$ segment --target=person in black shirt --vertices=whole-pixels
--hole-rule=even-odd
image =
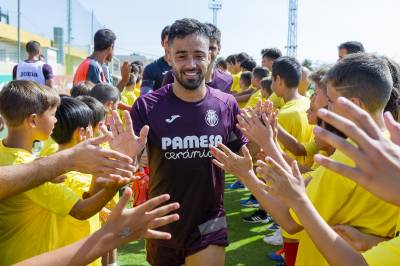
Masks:
[[[145,67],[143,73],[143,79],[141,87],[141,94],[145,94],[152,91],[159,89],[162,85],[163,80],[164,76],[172,67],[167,63],[167,55],[166,51],[168,44],[168,35],[170,26],[166,26],[162,31],[161,36],[161,44],[165,52],[164,56],[159,58],[150,64]]]

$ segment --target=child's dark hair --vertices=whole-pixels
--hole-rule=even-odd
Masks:
[[[61,103],[57,110],[56,115],[57,121],[52,132],[51,137],[59,144],[65,144],[71,141],[74,131],[79,128],[85,128],[92,124],[92,112],[90,108],[84,103],[76,99],[69,96],[61,96]]]
[[[271,60],[275,60],[281,57],[282,56],[282,52],[277,48],[265,48],[267,49],[262,49],[261,53],[263,58],[265,57],[271,59]]]
[[[237,60],[237,55],[233,54],[234,55],[229,55],[225,60],[227,64],[231,64],[232,65],[236,64]]]
[[[271,77],[267,77],[263,78],[260,82],[261,89],[266,91],[269,94],[267,95],[271,95],[273,93],[272,88],[272,81]]]
[[[102,83],[96,85],[90,90],[89,95],[95,98],[103,104],[103,105],[109,101],[112,101],[113,103],[117,102],[120,98],[120,94],[118,89],[115,87],[109,84]]]
[[[343,96],[349,98],[354,97],[360,99],[365,105],[369,112],[374,112],[384,109],[388,102],[393,88],[393,80],[390,69],[385,59],[374,55],[363,53],[357,53],[353,54],[350,54],[339,61],[325,74],[324,81],[333,86],[335,90]]]
[[[90,91],[95,85],[93,82],[87,80],[85,81],[80,82],[72,87],[70,91],[70,95],[73,97],[77,97],[81,95],[88,95]]]
[[[301,77],[301,66],[300,64],[295,58],[291,57],[284,56],[275,60],[272,66],[272,75],[275,79],[278,75],[282,79],[283,79],[285,83],[288,88],[296,88],[299,84]]]
[[[251,84],[252,74],[253,73],[249,71],[245,71],[241,73],[240,78],[245,85],[245,86],[249,87]]]
[[[60,99],[56,90],[52,88],[42,85],[32,81],[20,80],[15,80],[6,84],[0,92],[0,114],[4,119],[7,126],[12,127],[21,125],[26,118],[33,114],[41,115],[48,110],[58,106],[60,102]]]
[[[106,115],[106,111],[103,104],[101,102],[94,98],[86,95],[87,96],[80,96],[76,98],[78,100],[86,104],[92,111],[92,126],[93,128],[98,126],[99,122],[103,121],[104,120]]]
[[[264,67],[255,67],[252,72],[254,78],[258,78],[256,79],[261,80],[266,77],[267,77],[269,73],[267,69]]]
[[[227,64],[225,59],[221,57],[219,57],[218,59],[217,57],[216,64],[216,65],[220,67],[222,69],[226,71],[227,69]]]
[[[256,63],[252,58],[247,58],[249,59],[246,59],[240,63],[240,67],[244,69],[246,71],[253,71],[257,64]]]
[[[323,91],[326,95],[326,85],[323,81],[325,75],[329,69],[329,68],[324,67],[326,68],[321,68],[311,73],[308,77],[308,79],[318,85]]]

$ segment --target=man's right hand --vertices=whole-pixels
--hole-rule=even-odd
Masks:
[[[134,166],[132,164],[132,159],[125,155],[116,151],[104,149],[98,146],[110,140],[109,134],[82,142],[70,149],[66,150],[68,156],[66,156],[65,169],[66,172],[71,171],[77,171],[103,177],[111,178],[119,181],[126,178],[131,179],[135,170]]]

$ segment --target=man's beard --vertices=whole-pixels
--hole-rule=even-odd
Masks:
[[[198,78],[194,79],[186,80],[182,78],[181,78],[184,74],[182,73],[183,71],[178,74],[176,73],[178,72],[174,71],[176,81],[184,88],[192,91],[198,89],[202,83],[204,79],[204,74],[200,72],[199,74],[198,72]]]

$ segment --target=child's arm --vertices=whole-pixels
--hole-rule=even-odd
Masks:
[[[111,213],[110,218],[106,225],[90,236],[67,246],[37,256],[15,264],[21,266],[49,266],[56,265],[60,266],[75,265],[86,265],[110,250],[133,241],[143,238],[150,239],[161,239],[168,240],[172,236],[168,233],[154,230],[155,228],[177,221],[180,217],[176,214],[167,215],[172,211],[174,211],[180,207],[177,203],[172,203],[165,206],[157,207],[161,204],[165,202],[169,199],[169,195],[164,195],[151,199],[138,207],[131,209],[124,209],[132,193],[130,189],[126,189],[122,198]]]
[[[278,138],[282,145],[292,153],[293,155],[298,156],[307,156],[307,153],[305,148],[304,145],[297,141],[297,139],[295,138],[290,134],[282,127],[278,125]]]
[[[79,220],[85,220],[89,218],[99,212],[113,197],[118,191],[119,186],[112,186],[104,188],[95,194],[85,199],[79,200],[73,207],[69,213],[71,216]]]
[[[229,172],[240,178],[240,179],[244,184],[254,195],[265,210],[272,215],[276,222],[284,228],[288,233],[293,234],[302,230],[302,227],[296,223],[290,215],[288,207],[283,203],[267,193],[265,189],[267,185],[258,179],[253,170],[252,159],[248,150],[244,145],[242,148],[242,152],[244,156],[242,157],[234,153],[223,144],[219,144],[218,147],[211,147],[211,152],[214,158],[213,163],[224,170]]]
[[[292,168],[293,174],[280,167],[274,160],[268,158],[268,162],[272,167],[265,167],[262,172],[264,176],[272,186],[267,188],[268,193],[273,195],[280,199],[293,209],[304,228],[316,246],[326,259],[330,265],[367,265],[362,255],[357,252],[324,221],[312,204],[306,193],[303,179],[297,167],[297,163],[293,161]]]

